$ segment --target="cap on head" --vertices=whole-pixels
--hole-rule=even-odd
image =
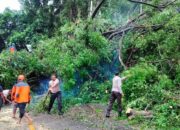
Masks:
[[[18,77],[18,81],[24,81],[25,80],[25,76],[23,75],[19,75]]]

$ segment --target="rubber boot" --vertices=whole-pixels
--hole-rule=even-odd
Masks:
[[[107,111],[106,116],[106,118],[109,118],[110,116],[110,112]]]
[[[120,111],[118,114],[118,117],[121,117],[122,115],[122,113]]]
[[[64,114],[61,110],[59,113],[58,111],[58,115],[60,115],[60,116]]]

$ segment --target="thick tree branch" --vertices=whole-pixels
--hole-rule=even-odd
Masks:
[[[121,34],[125,33],[130,30],[134,28],[132,27],[126,27],[128,28],[118,30],[110,35],[108,38],[108,39],[112,39],[114,36],[119,35],[123,35]]]
[[[112,34],[113,33],[118,32],[116,31],[123,29],[121,28],[126,28],[127,27],[131,24],[135,22],[141,18],[141,17],[145,16],[145,12],[144,12],[140,14],[135,18],[129,21],[123,26],[119,27],[116,29],[110,30],[106,32],[102,33],[103,35],[107,37],[108,36]]]
[[[165,8],[173,3],[177,1],[178,0],[174,0],[166,3],[167,4],[159,5],[155,5],[145,2],[137,0],[127,0],[134,3],[136,3],[143,4],[157,9],[161,11],[162,11],[163,8]]]
[[[122,37],[122,34],[128,32],[130,30],[138,30],[136,29],[140,30],[141,28],[141,31],[145,31],[148,29],[146,28],[151,28],[153,30],[157,30],[163,27],[164,24],[160,25],[159,24],[157,25],[152,25],[148,26],[140,25],[134,25],[122,28],[119,29],[112,33],[108,38],[108,39],[112,39],[113,37],[117,35],[121,35]]]
[[[106,32],[102,33],[102,34],[110,40],[111,39],[116,36],[122,36],[123,31],[125,33],[126,33],[131,30],[137,31],[137,30],[142,33],[141,34],[148,31],[148,28],[152,28],[154,31],[158,30],[164,26],[164,24],[160,25],[153,25],[147,26],[141,25],[137,25],[136,22],[137,21],[141,19],[144,19],[145,15],[146,17],[146,12],[144,12],[140,14],[135,18],[133,19],[128,21],[124,26],[119,27],[115,29],[112,29]],[[149,3],[143,1],[135,0],[128,0],[128,1],[136,3],[143,4],[154,7],[155,8],[160,9],[161,11],[168,6],[173,4],[173,3],[178,0],[175,0],[164,3],[160,5],[153,5]]]
[[[123,32],[122,36],[119,42],[119,60],[121,64],[124,68],[126,71],[127,68],[123,61],[122,54],[122,46],[123,40],[125,33]]]
[[[97,6],[93,12],[91,18],[92,19],[94,19],[96,15],[100,8],[106,0],[102,0]],[[88,27],[88,25],[87,23],[84,29],[87,30]],[[89,31],[87,31],[87,32],[88,32]]]
[[[150,4],[146,2],[135,0],[127,0],[134,3],[137,3],[146,5],[159,9],[159,6]]]
[[[97,13],[103,4],[106,0],[102,0],[97,6],[92,14],[91,19],[94,19]]]

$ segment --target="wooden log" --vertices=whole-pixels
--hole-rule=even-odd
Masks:
[[[128,108],[127,107],[126,114],[129,120],[130,118],[130,120],[138,116],[140,116],[146,118],[152,118],[153,116],[152,112],[150,111],[145,111],[143,110],[139,111],[134,109]]]

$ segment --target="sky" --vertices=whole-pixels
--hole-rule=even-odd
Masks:
[[[20,10],[20,2],[19,4],[18,0],[0,0],[0,12],[1,14],[4,10],[4,9],[8,7],[13,10]]]

